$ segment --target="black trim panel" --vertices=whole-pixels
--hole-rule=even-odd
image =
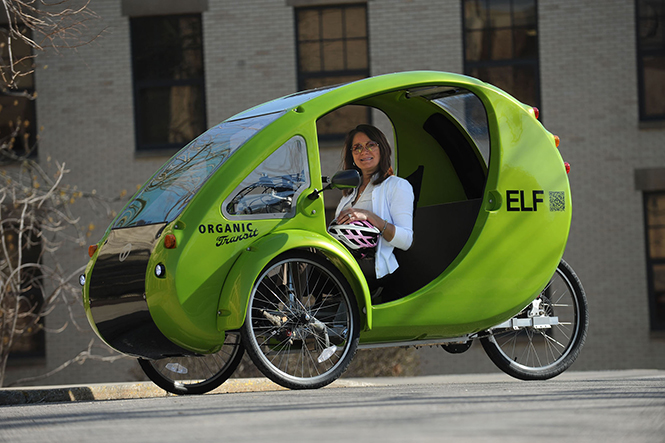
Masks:
[[[89,292],[90,296],[90,311],[101,337],[112,347],[122,353],[145,358],[160,358],[177,355],[189,355],[193,353],[176,345],[165,337],[152,320],[145,298],[145,277],[151,252],[165,224],[154,224],[130,228],[112,230],[106,242],[101,248],[90,278]]]

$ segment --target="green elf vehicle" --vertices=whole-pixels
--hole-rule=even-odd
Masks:
[[[182,395],[211,391],[233,374],[245,350],[265,376],[290,389],[319,388],[341,376],[359,347],[440,345],[452,353],[464,352],[477,338],[497,367],[516,378],[542,380],[556,376],[572,365],[585,341],[588,324],[587,304],[582,284],[563,258],[572,216],[568,169],[557,148],[559,140],[539,123],[537,109],[522,104],[498,88],[464,75],[424,71],[390,74],[286,96],[244,111],[208,130],[177,153],[135,194],[97,243],[89,248],[91,258],[81,280],[85,310],[93,330],[114,350],[137,357],[147,376],[163,389]],[[325,199],[333,196],[325,188],[350,188],[361,184],[356,171],[340,171],[329,180],[322,175],[319,122],[332,112],[347,109],[380,115],[392,131],[395,174],[410,180],[415,193],[414,243],[397,257],[410,295],[389,302],[374,304],[359,265],[348,250],[327,232]]]

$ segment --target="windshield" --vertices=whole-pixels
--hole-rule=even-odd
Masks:
[[[112,228],[119,228],[174,221],[202,185],[232,154],[254,135],[283,114],[282,112],[244,119],[224,122],[207,131],[186,146],[167,162],[137,194],[117,218]]]

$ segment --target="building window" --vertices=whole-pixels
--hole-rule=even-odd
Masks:
[[[647,269],[649,293],[649,301],[651,330],[665,330],[665,191],[658,192],[644,192],[644,200],[646,231]]]
[[[298,90],[304,90],[355,81],[369,76],[367,9],[366,4],[353,4],[349,5],[295,8],[297,52]],[[338,111],[330,114],[320,120],[318,125],[319,137],[323,139],[338,138],[352,128],[361,123],[369,123],[370,118],[369,109],[365,107],[345,107]]]
[[[24,40],[17,38],[11,38],[11,56],[15,65],[15,70],[19,75],[11,72],[9,60],[8,29],[0,26],[0,41],[5,42],[0,48],[3,81],[5,85],[13,81],[17,88],[11,89],[3,88],[0,92],[0,141],[7,144],[11,148],[8,152],[10,157],[0,155],[0,164],[12,162],[14,157],[19,157],[27,155],[32,157],[36,155],[36,135],[37,127],[36,122],[34,78],[34,63],[32,49]],[[29,39],[31,35],[28,29],[21,30]]]
[[[665,0],[638,0],[636,4],[637,30],[637,43],[638,81],[640,110],[639,111],[641,121],[665,120]]]
[[[42,281],[42,272],[39,266],[29,266],[41,262],[42,247],[40,234],[35,226],[24,228],[22,234],[18,226],[12,222],[4,222],[0,228],[0,244],[4,251],[3,256],[4,260],[0,260],[0,279],[4,285],[0,299],[0,323],[12,324],[16,322],[13,328],[13,335],[8,328],[3,328],[0,340],[9,341],[12,334],[8,364],[15,364],[20,365],[33,360],[39,361],[45,357],[45,335],[43,329],[43,321],[40,317],[43,302]],[[11,208],[4,207],[2,213],[8,219],[17,217],[12,217]],[[12,272],[19,268],[23,269],[20,273]],[[19,243],[19,234],[22,238]]]
[[[148,151],[158,149],[179,149],[206,130],[205,91],[201,14],[189,14],[130,18],[131,29],[136,139],[137,151]]]
[[[490,83],[506,91],[522,102],[534,106],[540,107],[539,59],[536,0],[463,0],[464,54],[464,69],[466,74]]]

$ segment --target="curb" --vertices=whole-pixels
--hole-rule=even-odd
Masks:
[[[168,393],[149,381],[143,382],[106,383],[83,385],[0,388],[0,406],[86,401],[171,397],[178,396]],[[364,379],[340,378],[323,389],[338,388],[371,387],[408,384],[457,383],[526,383],[498,372],[486,374],[456,374],[407,377],[377,377]],[[568,371],[554,378],[550,383],[561,381],[594,381],[647,379],[659,383],[665,383],[665,369],[630,369],[624,370],[590,371]],[[237,378],[228,380],[219,387],[203,395],[216,394],[279,391],[288,390],[265,378]]]
[[[94,384],[87,385],[71,386],[32,387],[10,388],[0,389],[0,406],[83,401],[132,399],[177,396],[163,390],[151,382],[135,382],[133,383]],[[230,379],[217,388],[203,395],[215,394],[288,390],[274,383],[266,378],[249,378],[245,379]],[[338,379],[325,388],[341,388],[374,386],[376,384],[351,380]]]

